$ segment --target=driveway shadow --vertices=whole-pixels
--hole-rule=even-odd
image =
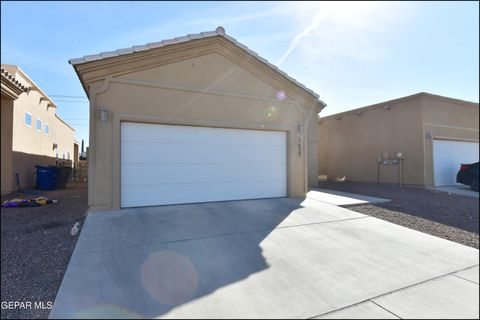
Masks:
[[[261,242],[278,226],[286,227],[312,221],[309,217],[309,209],[301,206],[302,199],[292,199],[282,198],[154,207],[137,208],[105,213],[101,212],[89,214],[76,249],[73,255],[50,317],[55,318],[113,318],[130,318],[157,317],[167,313],[176,307],[207,295],[217,290],[269,268],[269,264],[262,255]]]
[[[314,204],[304,200],[282,198],[131,209],[114,212],[98,212],[89,214],[50,315],[51,318],[148,318],[157,317],[180,318],[282,317],[309,318],[351,305],[395,290],[473,266],[478,264],[478,250],[440,239],[336,206],[319,202]]]

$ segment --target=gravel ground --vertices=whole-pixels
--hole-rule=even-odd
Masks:
[[[349,209],[413,229],[479,249],[479,199],[472,197],[447,193],[428,189],[413,187],[400,187],[389,184],[357,182],[328,182],[319,182],[319,187],[336,190],[390,199],[392,202],[380,204],[351,206]]]
[[[1,298],[2,304],[1,319],[11,319],[48,318],[49,309],[34,309],[34,302],[53,303],[55,298],[78,237],[70,235],[70,230],[75,222],[83,223],[87,206],[87,188],[85,183],[69,183],[66,189],[49,191],[39,195],[13,195],[13,197],[28,198],[44,195],[51,199],[58,199],[59,203],[38,207],[1,209]],[[32,302],[32,308],[10,310],[4,308],[4,303],[9,301]],[[2,197],[2,202],[6,199],[12,199],[12,194],[7,197]]]

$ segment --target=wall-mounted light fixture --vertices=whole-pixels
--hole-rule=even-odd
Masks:
[[[103,122],[107,122],[108,120],[108,109],[106,108],[101,108],[99,109],[100,117],[100,121]]]
[[[304,129],[304,126],[302,125],[298,125],[297,128],[297,132],[299,133],[303,133]]]
[[[58,147],[57,143],[53,143],[52,151],[53,150],[54,150],[58,148]]]
[[[385,111],[386,110],[390,110],[391,108],[391,106],[387,104],[387,105],[384,106]]]
[[[433,134],[431,132],[427,132],[426,134],[426,138],[428,139],[432,139],[433,138]]]

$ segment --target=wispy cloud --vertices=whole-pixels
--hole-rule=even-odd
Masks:
[[[157,23],[132,30],[122,34],[106,42],[102,43],[103,47],[107,46],[113,49],[117,49],[119,43],[123,43],[129,46],[133,44],[141,44],[149,42],[159,41],[174,36],[182,36],[188,33],[195,33],[214,30],[218,26],[222,26],[229,30],[256,20],[263,20],[269,17],[274,17],[280,14],[283,8],[279,6],[273,5],[259,7],[259,5],[253,6],[241,3],[236,6],[238,10],[225,15],[225,8],[219,7],[205,9],[184,15],[176,19]]]
[[[388,50],[381,39],[387,30],[398,22],[406,5],[385,4],[381,3],[343,2],[326,2],[303,3],[296,7],[291,7],[292,18],[297,20],[299,25],[304,21],[310,21],[307,25],[299,29],[288,45],[287,49],[276,64],[281,65],[298,47],[302,59],[318,61],[325,58],[342,56],[361,61],[379,58],[386,55]]]
[[[289,55],[299,44],[302,39],[310,35],[311,32],[317,28],[318,28],[321,23],[324,19],[326,15],[327,14],[323,11],[316,13],[312,20],[310,24],[305,28],[297,35],[294,38],[290,43],[288,48],[276,64],[279,67],[282,63]]]

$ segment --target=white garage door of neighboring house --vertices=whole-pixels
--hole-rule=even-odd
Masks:
[[[121,129],[121,207],[130,207],[229,200],[278,197],[283,197],[287,195],[286,140],[286,132],[227,129],[219,128],[164,125],[122,122]]]
[[[456,175],[460,168],[460,164],[467,164],[477,162],[479,161],[479,144],[475,142],[469,142],[446,140],[433,140],[434,179],[435,186],[453,185],[456,184]]]

